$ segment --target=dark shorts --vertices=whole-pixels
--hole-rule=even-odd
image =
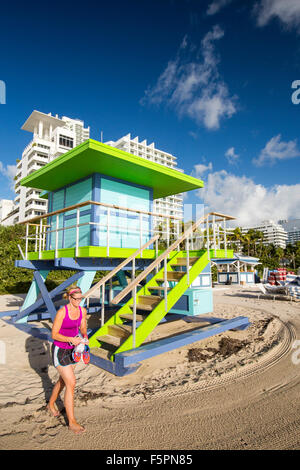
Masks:
[[[67,366],[72,364],[76,364],[72,357],[72,353],[74,349],[75,348],[69,349],[64,349],[59,347],[54,344],[52,344],[52,360],[53,364],[55,367],[60,366]]]

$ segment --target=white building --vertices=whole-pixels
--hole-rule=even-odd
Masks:
[[[278,224],[280,224],[288,234],[288,238],[287,243],[290,244],[294,244],[298,241],[300,241],[300,219],[294,219],[292,220],[282,220],[278,221]]]
[[[129,133],[118,140],[105,142],[106,144],[133,154],[176,170],[182,172],[183,170],[177,168],[177,158],[171,154],[156,148],[154,142],[148,145],[146,140],[139,142],[138,136],[131,140],[131,134]],[[181,193],[176,195],[154,200],[153,211],[165,215],[172,215],[183,219],[183,197]],[[155,225],[158,221],[154,220]]]
[[[0,202],[0,224],[6,225],[5,221],[4,224],[2,221],[7,218],[7,215],[13,210],[14,204],[13,200],[1,199]]]
[[[248,232],[248,230],[252,229],[263,232],[264,236],[264,244],[273,244],[277,247],[285,248],[287,241],[288,237],[287,233],[282,226],[278,224],[271,220],[265,220],[259,224],[248,227],[242,227],[242,233]]]
[[[17,165],[15,191],[14,208],[6,221],[7,226],[13,224],[47,213],[47,201],[39,197],[40,191],[36,189],[21,186],[20,182],[23,178],[42,167],[50,161],[73,148],[89,138],[90,129],[85,127],[82,121],[64,116],[60,119],[57,115],[45,114],[38,111],[33,111],[22,127],[22,129],[33,133],[33,138],[23,152],[21,159]]]

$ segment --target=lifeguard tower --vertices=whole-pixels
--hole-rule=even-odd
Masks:
[[[216,213],[204,214],[186,230],[182,229],[182,221],[171,215],[156,214],[152,210],[152,200],[203,187],[203,182],[180,172],[90,139],[57,158],[21,181],[22,185],[43,190],[43,197],[48,198],[48,214],[26,221],[25,254],[21,249],[22,259],[16,261],[15,266],[33,270],[33,281],[20,311],[7,312],[16,326],[29,325],[32,321],[46,319],[54,320],[57,309],[55,301],[67,287],[75,282],[81,287],[84,297],[82,304],[96,321],[96,326],[88,327],[92,363],[112,373],[121,376],[135,371],[144,359],[231,329],[243,329],[249,326],[248,317],[239,317],[228,320],[205,317],[206,325],[198,323],[204,315],[213,312],[211,276],[211,259],[233,258],[233,251],[227,248],[226,233],[226,221],[234,218]],[[179,332],[174,336],[147,343],[148,336],[163,321],[173,321],[179,318],[196,319],[191,331]],[[64,270],[71,271],[69,278],[49,293],[44,283],[49,272],[54,270]],[[100,281],[93,284],[96,271],[109,271]],[[223,232],[217,229],[223,223]],[[36,328],[29,331],[36,335]]]

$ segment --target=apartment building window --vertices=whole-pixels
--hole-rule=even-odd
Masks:
[[[73,148],[73,138],[68,137],[66,136],[60,135],[59,138],[59,145],[62,146],[70,148]]]

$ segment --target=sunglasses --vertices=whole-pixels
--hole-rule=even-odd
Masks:
[[[84,298],[83,297],[79,297],[75,298],[75,297],[71,295],[72,299],[76,301],[80,301]]]

